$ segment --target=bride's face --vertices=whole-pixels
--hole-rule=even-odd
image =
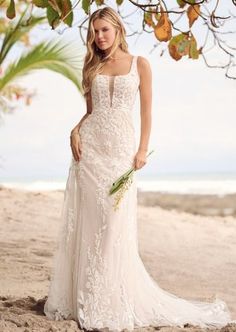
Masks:
[[[105,50],[111,47],[115,39],[116,34],[116,30],[113,26],[112,24],[107,21],[106,20],[97,18],[93,23],[94,28],[95,32],[95,42],[98,48],[102,49],[100,50]]]

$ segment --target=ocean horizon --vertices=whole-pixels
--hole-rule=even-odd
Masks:
[[[137,182],[138,190],[142,191],[146,191],[181,194],[206,194],[223,195],[236,193],[236,173],[183,173],[179,174],[162,174],[146,176],[141,176],[137,175]],[[66,185],[67,177],[37,177],[22,178],[19,177],[15,178],[5,178],[0,179],[0,185],[4,187],[11,188],[33,191],[46,190],[44,191],[59,190],[64,190]]]

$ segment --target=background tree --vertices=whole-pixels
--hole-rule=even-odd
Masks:
[[[167,50],[172,58],[177,61],[184,57],[188,57],[192,59],[198,59],[202,57],[208,67],[212,67],[225,69],[225,75],[229,78],[236,79],[236,74],[234,71],[236,45],[232,45],[235,35],[236,29],[235,20],[236,0],[164,0],[150,1],[116,0],[117,10],[127,26],[131,29],[130,35],[139,35],[143,33],[153,33],[156,39],[155,50],[161,44],[165,44],[166,48],[160,53],[161,57]],[[16,16],[16,9],[27,3],[31,5],[32,12],[37,7],[43,9],[47,17],[48,23],[52,29],[57,29],[63,23],[70,27],[76,25],[79,29],[82,42],[85,44],[85,39],[83,33],[93,5],[100,7],[107,4],[105,0],[32,0],[23,0],[19,1],[15,0],[0,0],[0,4],[5,7],[6,15],[10,20]],[[214,56],[208,55],[214,50],[224,56],[223,63],[218,64],[214,62]],[[134,12],[122,14],[122,6],[127,3],[131,4]],[[83,13],[82,23],[77,24],[74,13],[75,9]],[[137,24],[133,30],[128,19],[137,13]]]
[[[166,0],[148,1],[116,0],[117,10],[127,28],[127,37],[137,36],[137,40],[143,34],[153,34],[155,43],[151,52],[158,52],[161,57],[167,51],[173,60],[178,61],[185,57],[194,60],[202,58],[208,67],[224,69],[226,78],[236,79],[235,62],[236,45],[234,45],[236,28],[235,21],[236,0]],[[0,0],[0,25],[0,39],[2,43],[0,53],[0,75],[3,75],[3,62],[14,45],[20,43],[26,48],[31,49],[31,53],[16,65],[10,67],[11,73],[0,78],[0,105],[3,109],[7,101],[14,95],[18,98],[24,95],[28,103],[33,94],[19,86],[6,84],[6,78],[14,79],[24,72],[23,66],[19,72],[20,66],[24,65],[27,72],[27,64],[34,59],[36,68],[50,68],[37,52],[44,50],[46,55],[49,50],[43,46],[33,49],[30,40],[30,32],[34,26],[47,22],[48,26],[60,34],[71,27],[78,27],[81,41],[85,45],[85,37],[87,30],[87,24],[91,11],[104,5],[110,5],[104,0]],[[28,7],[28,19],[23,21],[19,19],[18,23],[13,25],[19,15],[21,18],[26,7]],[[129,4],[130,12],[123,14],[124,4]],[[218,64],[215,60],[215,54],[222,56]],[[61,69],[57,70],[67,76],[66,71]],[[28,69],[33,69],[34,65],[29,64]],[[135,27],[131,22],[131,18],[135,20]],[[73,65],[67,57],[69,67]],[[55,48],[54,49],[54,56],[58,55]],[[71,80],[75,83],[75,79],[69,76]],[[80,90],[80,83],[76,83]]]
[[[75,56],[73,46],[68,43],[63,42],[59,40],[44,41],[36,45],[31,45],[29,33],[37,25],[45,21],[45,16],[38,16],[28,15],[27,7],[22,13],[20,5],[19,10],[20,16],[17,22],[7,22],[6,19],[1,19],[1,26],[0,65],[0,116],[5,112],[12,112],[18,104],[13,102],[23,98],[28,105],[34,93],[24,88],[19,84],[17,84],[17,79],[28,74],[34,70],[39,69],[48,69],[61,74],[72,81],[81,92],[82,90],[81,82],[82,64],[82,58]],[[23,44],[24,46],[22,51],[15,61],[9,62],[8,56],[16,45]],[[12,5],[6,10],[9,16],[9,8],[12,10]]]

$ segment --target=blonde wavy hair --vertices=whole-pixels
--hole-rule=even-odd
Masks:
[[[117,48],[119,48],[126,53],[128,53],[128,45],[125,39],[126,33],[125,28],[116,11],[109,7],[104,7],[101,9],[99,9],[92,13],[89,20],[88,30],[86,43],[87,47],[87,52],[84,59],[84,63],[82,72],[83,76],[82,82],[83,94],[85,98],[86,98],[90,91],[93,78],[102,71],[102,69],[109,57],[113,55]],[[97,18],[105,20],[112,24],[116,31],[116,36],[111,48],[110,53],[106,56],[102,49],[98,48],[95,42],[95,31],[93,23]]]

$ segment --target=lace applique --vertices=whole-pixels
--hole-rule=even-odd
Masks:
[[[74,230],[75,216],[75,212],[73,208],[69,208],[68,211],[67,222],[66,226],[66,230],[65,235],[66,233],[66,239],[67,245],[68,245],[70,238],[71,235]]]
[[[44,311],[49,318],[58,320],[63,319],[74,319],[80,323],[81,327],[88,330],[105,328],[113,332],[128,329],[132,330],[136,327],[171,325],[183,327],[187,323],[199,325],[203,327],[211,326],[220,327],[230,322],[230,313],[225,302],[218,300],[212,303],[208,303],[184,300],[160,288],[156,282],[147,272],[138,253],[137,218],[137,194],[136,177],[134,173],[132,184],[126,192],[118,210],[114,212],[113,205],[113,196],[108,195],[112,183],[132,166],[134,155],[136,151],[135,134],[133,120],[133,108],[139,85],[139,77],[137,69],[137,57],[134,57],[129,74],[111,78],[105,75],[97,75],[92,83],[92,112],[82,123],[80,130],[82,149],[81,159],[78,163],[72,158],[64,199],[61,233],[58,249],[55,256],[53,274],[51,280],[48,299],[45,304]]]
[[[85,271],[87,277],[85,286],[87,290],[80,290],[78,301],[78,310],[80,322],[82,327],[87,329],[108,327],[118,331],[122,329],[121,323],[127,325],[125,326],[133,327],[133,314],[134,308],[131,303],[125,290],[124,282],[121,280],[125,278],[123,276],[117,285],[109,276],[109,272],[110,268],[106,256],[102,250],[103,234],[107,229],[107,224],[104,224],[95,235],[95,242],[94,253],[92,255],[93,249],[89,246],[87,250],[88,265]],[[112,307],[113,299],[116,299],[123,310],[115,312]],[[114,245],[116,246],[121,237],[121,234],[120,236]],[[124,271],[120,274],[124,276]]]
[[[112,107],[113,103],[113,99],[114,85],[114,81],[115,77],[113,76],[109,76],[109,91],[110,97],[109,95],[110,103],[110,107]]]

